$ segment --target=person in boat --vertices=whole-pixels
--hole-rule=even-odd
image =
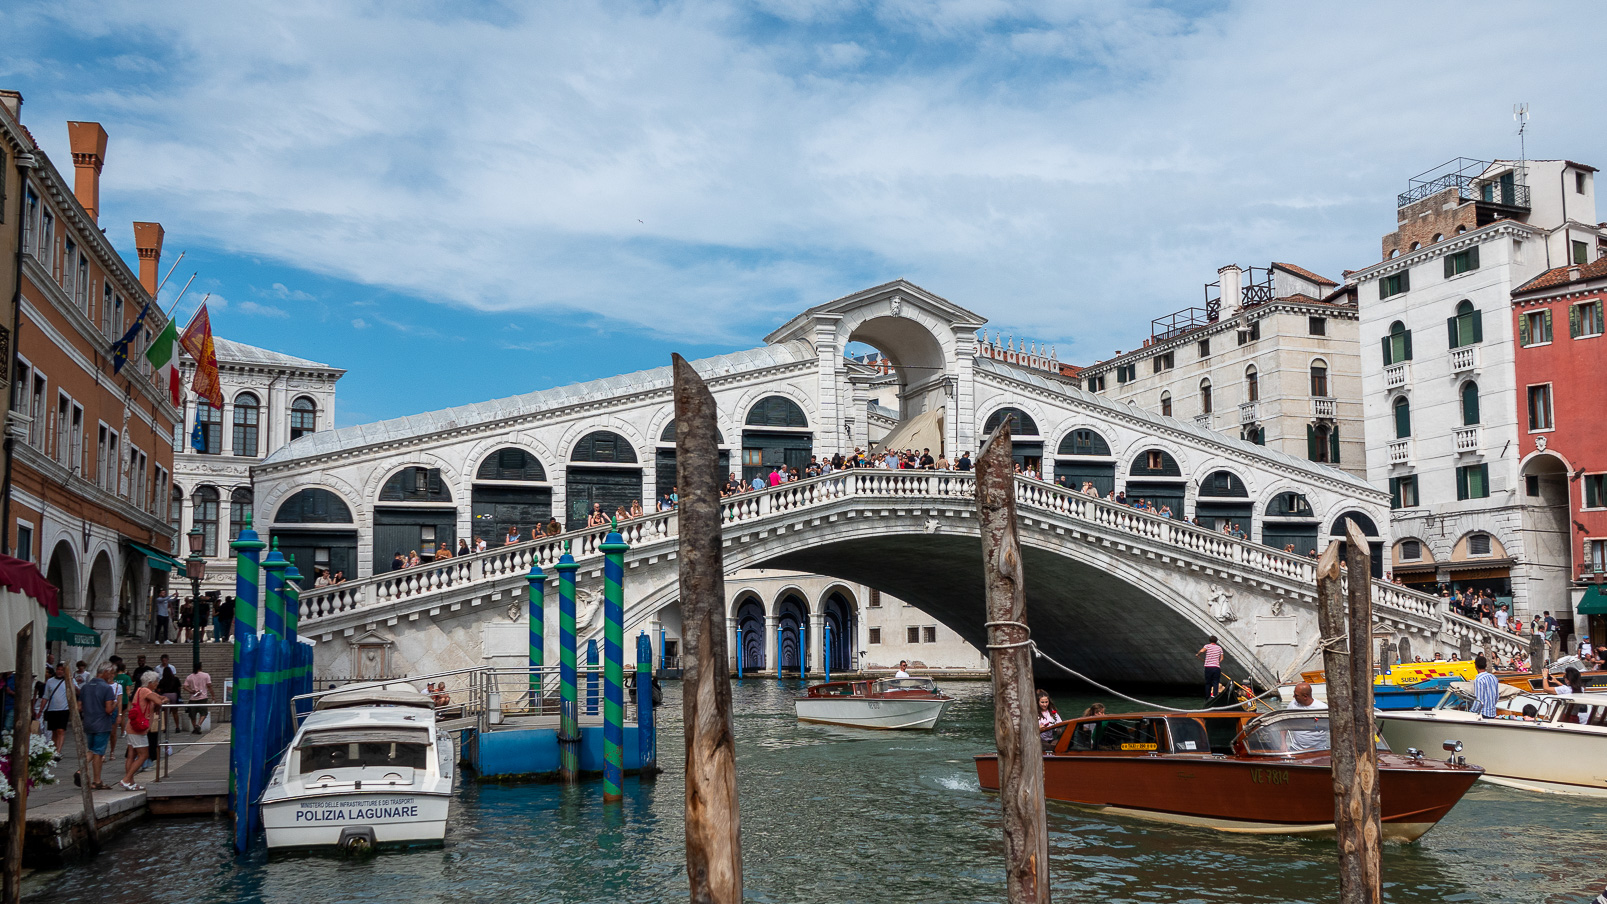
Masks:
[[[1329,749],[1329,734],[1327,728],[1319,729],[1290,731],[1287,736],[1290,752],[1298,752]],[[1309,683],[1302,681],[1295,686],[1293,693],[1293,701],[1287,709],[1294,710],[1327,710],[1326,703],[1315,700],[1312,688]]]
[[[894,678],[909,678],[910,676],[907,670],[908,668],[908,664],[907,660],[901,660],[895,673]]]
[[[1208,700],[1216,696],[1220,689],[1221,664],[1224,657],[1224,649],[1217,644],[1217,637],[1210,635],[1205,644],[1195,655],[1203,661],[1206,691],[1205,696]]]
[[[1050,695],[1044,689],[1038,689],[1036,695],[1038,710],[1038,723],[1040,730],[1040,738],[1046,750],[1051,749],[1057,739],[1057,733],[1051,729],[1062,720],[1052,701]]]
[[[1496,718],[1499,699],[1499,683],[1484,654],[1475,656],[1474,665],[1478,673],[1473,683],[1473,688],[1479,714],[1485,718]]]

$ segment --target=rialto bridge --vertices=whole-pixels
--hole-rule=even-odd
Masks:
[[[1199,671],[1193,653],[1208,632],[1220,636],[1237,671],[1272,681],[1315,656],[1312,561],[1306,556],[1354,518],[1381,551],[1387,543],[1388,497],[1348,474],[1082,391],[1030,360],[1020,364],[977,354],[982,318],[902,280],[809,309],[769,335],[763,347],[694,362],[720,407],[721,453],[742,478],[868,446],[876,438],[957,458],[1003,417],[1015,417],[1017,459],[1044,477],[1018,481],[1030,619],[1045,651],[1091,674],[1113,679],[1192,683]],[[320,432],[293,441],[252,470],[261,523],[309,576],[316,567],[346,572],[348,582],[303,593],[302,634],[317,641],[320,673],[358,675],[363,657],[394,674],[418,673],[523,658],[525,573],[534,561],[550,571],[568,540],[580,563],[582,635],[599,630],[600,531],[583,528],[593,505],[610,513],[639,499],[648,514],[620,525],[627,539],[627,631],[678,641],[674,512],[654,512],[654,501],[674,484],[674,422],[668,367],[383,422]],[[730,498],[726,503],[726,567],[784,567],[858,582],[907,601],[974,643],[982,642],[981,557],[969,474],[870,470],[841,472]],[[1509,642],[1445,611],[1434,598],[1375,581],[1379,633],[1408,637],[1423,654],[1455,648],[1465,634],[1494,649]],[[393,554],[486,537],[489,551],[391,572]],[[1088,483],[1167,506],[1178,518],[1161,518],[1067,489]],[[732,611],[733,638],[767,662],[775,662],[775,624],[739,625]],[[810,666],[819,668],[824,605],[807,611]],[[563,537],[501,545],[513,527],[522,539],[551,519],[567,526]],[[868,366],[846,357],[850,342],[871,345],[891,364]],[[1247,531],[1246,541],[1184,522],[1193,516],[1208,526],[1228,519]],[[556,605],[549,603],[547,637],[556,638]]]

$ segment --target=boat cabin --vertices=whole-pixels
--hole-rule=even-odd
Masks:
[[[1499,717],[1552,724],[1607,727],[1607,693],[1587,693],[1561,696],[1544,693],[1531,695],[1519,693],[1509,685],[1502,685]],[[1435,709],[1465,712],[1475,712],[1479,709],[1470,682],[1454,685]]]
[[[1061,723],[1047,730],[1053,740],[1052,755],[1061,756],[1089,753],[1138,755],[1172,753],[1231,754],[1233,742],[1246,722],[1254,717],[1253,712],[1229,712],[1215,713],[1158,714],[1154,713],[1117,714],[1081,718]]]
[[[896,698],[906,696],[938,696],[939,692],[935,682],[931,678],[919,677],[851,681],[829,682],[807,687],[806,696],[811,698],[828,697],[873,697]]]

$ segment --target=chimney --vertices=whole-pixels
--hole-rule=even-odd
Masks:
[[[152,297],[156,296],[159,277],[159,265],[164,235],[164,231],[160,223],[144,222],[134,222],[134,227],[136,247],[139,260],[139,276],[141,284]]]
[[[1222,306],[1228,314],[1235,314],[1241,311],[1243,306],[1242,283],[1242,270],[1237,264],[1230,264],[1218,269],[1220,281],[1220,294]]]
[[[10,114],[12,119],[20,122],[20,109],[24,100],[20,92],[7,89],[0,89],[0,103]]]
[[[74,194],[92,220],[98,221],[99,180],[107,144],[107,133],[98,122],[68,122],[71,151],[75,169]]]

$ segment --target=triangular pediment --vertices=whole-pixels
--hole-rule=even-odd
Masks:
[[[881,305],[895,297],[899,304],[921,309],[938,320],[952,326],[961,326],[977,329],[986,323],[988,318],[959,306],[904,279],[899,279],[882,285],[870,288],[812,307],[796,316],[764,338],[766,343],[773,344],[795,339],[810,338],[815,323],[821,316],[841,316],[862,308]]]

